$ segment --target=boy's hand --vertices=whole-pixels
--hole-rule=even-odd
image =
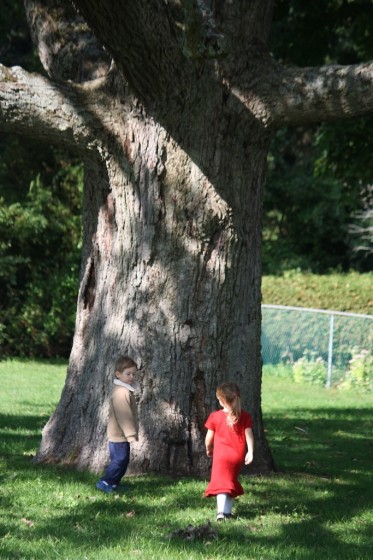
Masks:
[[[207,449],[206,447],[206,453],[208,457],[212,457],[213,453],[213,450],[211,449]]]

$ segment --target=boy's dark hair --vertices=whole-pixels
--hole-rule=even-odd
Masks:
[[[133,359],[128,356],[124,355],[125,356],[120,356],[117,360],[115,366],[115,371],[119,371],[121,372],[125,369],[135,367],[137,368],[137,365]]]

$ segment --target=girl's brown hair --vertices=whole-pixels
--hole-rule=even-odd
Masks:
[[[227,424],[231,427],[239,420],[241,413],[241,403],[240,392],[239,388],[237,384],[233,382],[225,382],[217,387],[216,395],[220,400],[229,410],[227,417]]]

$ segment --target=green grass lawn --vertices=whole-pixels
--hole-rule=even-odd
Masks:
[[[372,395],[356,392],[344,392],[297,384],[282,378],[266,375],[263,386],[263,410],[267,434],[279,471],[271,476],[241,477],[246,492],[236,503],[237,520],[221,524],[215,523],[215,501],[201,497],[207,481],[150,476],[127,478],[129,492],[119,495],[104,495],[95,489],[96,476],[59,467],[34,465],[32,458],[40,440],[41,430],[59,398],[65,375],[65,364],[13,360],[0,363],[1,390],[0,395],[1,438],[0,443],[1,476],[0,483],[0,559],[56,559],[71,560],[177,559],[334,560],[371,559],[372,527],[372,411]]]

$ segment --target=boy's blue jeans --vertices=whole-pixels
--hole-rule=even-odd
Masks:
[[[127,469],[129,463],[130,455],[130,442],[109,442],[110,462],[106,470],[104,475],[101,480],[106,481],[110,486],[118,485],[121,479],[124,475]]]

